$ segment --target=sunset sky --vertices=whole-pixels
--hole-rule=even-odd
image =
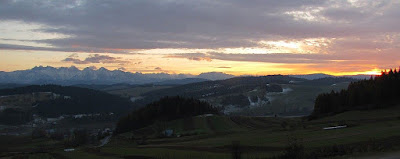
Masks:
[[[131,72],[154,73],[183,73],[196,74],[215,71],[238,75],[296,74],[323,73],[336,75],[373,74],[387,68],[398,68],[400,64],[400,1],[395,0],[249,0],[78,0],[0,0],[0,71],[10,71],[28,69],[38,66],[68,67],[72,65],[82,69],[89,66],[103,67],[113,70],[117,69]]]

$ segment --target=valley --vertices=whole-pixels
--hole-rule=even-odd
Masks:
[[[174,86],[168,85],[150,85],[134,86],[112,90],[105,88],[102,89],[109,93],[131,98],[134,99],[134,104],[140,107],[157,100],[162,97],[167,96],[176,96],[191,97],[209,102],[212,105],[219,108],[226,114],[236,115],[263,116],[279,115],[284,116],[302,116],[310,114],[313,108],[315,99],[318,94],[332,91],[339,91],[347,88],[350,82],[358,80],[350,78],[335,78],[331,77],[322,79],[308,80],[286,76],[276,75],[272,76],[252,77],[238,77],[225,80],[209,81]]]
[[[278,157],[287,154],[286,150],[293,144],[300,146],[302,155],[318,157],[357,156],[367,152],[395,152],[399,148],[396,142],[400,140],[398,132],[400,106],[376,110],[351,111],[311,121],[307,117],[313,110],[315,98],[322,93],[336,92],[347,88],[350,83],[358,80],[350,78],[322,78],[310,80],[279,75],[256,77],[239,77],[225,80],[209,81],[179,85],[157,85],[153,84],[141,85],[118,84],[112,85],[78,85],[74,87],[64,86],[34,86],[3,90],[0,91],[3,96],[0,101],[5,109],[21,109],[34,115],[23,124],[14,124],[14,126],[2,126],[0,130],[4,139],[0,146],[5,150],[0,155],[4,157],[59,158],[154,158],[162,159],[174,158],[214,158],[218,159],[231,158],[234,152],[232,147],[238,147],[242,157],[248,159]],[[166,95],[172,100],[191,99],[211,104],[220,113],[200,113],[196,115],[169,117],[161,115],[174,110],[156,115],[150,113],[166,109],[159,107],[150,108],[149,104],[155,104]],[[101,107],[82,108],[70,105],[74,103],[92,103],[100,97],[109,99],[115,99],[127,106],[111,107],[99,103]],[[143,125],[132,130],[119,128],[128,110],[142,111],[142,113],[130,114],[129,122],[124,122],[128,128],[129,124]],[[324,128],[344,125],[342,129],[326,130]],[[48,110],[66,109],[62,115]],[[173,104],[175,101],[166,101],[159,106]],[[42,106],[46,106],[46,112],[39,111]],[[73,99],[80,99],[84,101],[66,102]],[[176,111],[183,111],[183,108],[175,107]],[[160,118],[151,119],[152,115]],[[49,109],[49,102],[53,108]],[[201,108],[194,108],[191,112]]]
[[[393,0],[186,0],[0,0],[0,159],[400,159],[400,0]]]

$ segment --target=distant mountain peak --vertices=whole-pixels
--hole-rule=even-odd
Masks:
[[[82,70],[83,71],[91,71],[96,69],[93,67],[87,67]]]
[[[74,66],[66,67],[61,67],[57,68],[50,66],[36,66],[31,69],[9,72],[0,72],[0,83],[32,84],[58,84],[63,85],[86,84],[114,84],[118,83],[137,84],[158,83],[167,80],[176,80],[190,78],[198,78],[210,80],[218,80],[230,78],[235,76],[220,72],[212,72],[202,73],[196,76],[189,74],[179,74],[157,73],[144,74],[140,72],[133,73],[129,72],[125,72],[121,70],[109,70],[106,68],[102,67],[98,69],[94,67],[87,67],[81,70]]]
[[[97,70],[99,71],[109,71],[109,70],[103,67],[102,67]]]
[[[34,70],[43,70],[52,69],[56,69],[56,68],[49,66],[43,66],[39,65],[41,66],[36,66],[33,68],[31,69]]]
[[[314,74],[310,74],[296,75],[288,75],[292,77],[307,79],[308,80],[320,79],[320,78],[335,77],[332,75],[321,73],[312,73]]]
[[[74,70],[79,71],[79,69],[75,66],[71,66],[67,69],[72,70],[73,70],[76,71]]]
[[[202,73],[197,76],[197,78],[200,78],[212,80],[222,80],[235,77],[234,75],[228,74],[221,72],[205,72],[207,73]]]

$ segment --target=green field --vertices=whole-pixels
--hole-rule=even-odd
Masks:
[[[184,133],[190,131],[196,131],[200,133],[191,136],[187,136],[176,138],[152,138],[151,133],[147,133],[149,139],[146,145],[138,145],[129,141],[130,136],[135,135],[135,132],[118,135],[113,142],[102,149],[102,151],[112,154],[123,156],[128,154],[133,155],[157,157],[165,155],[177,155],[173,158],[186,158],[191,155],[196,158],[230,158],[230,146],[234,140],[241,143],[243,150],[243,157],[248,158],[262,158],[280,154],[287,144],[288,136],[294,136],[301,140],[307,150],[311,150],[316,148],[337,145],[367,142],[371,140],[378,141],[383,141],[389,138],[394,138],[398,140],[400,136],[400,107],[382,110],[348,112],[318,120],[312,121],[303,121],[298,118],[291,119],[258,117],[224,117],[220,116],[208,117],[196,117],[192,119],[187,119],[169,122],[167,127],[174,130],[178,133]],[[334,126],[341,124],[348,124],[348,128],[332,130],[323,130],[322,127]],[[136,133],[139,139],[141,134],[139,129]],[[190,124],[185,124],[186,120],[190,120]],[[155,133],[155,124],[152,127]],[[198,152],[204,154],[199,156]],[[357,119],[355,116],[361,116]],[[184,125],[191,125],[190,127]]]
[[[167,122],[159,122],[148,127],[135,131],[114,136],[108,144],[101,148],[79,147],[75,152],[63,152],[61,144],[50,140],[39,140],[31,141],[29,137],[16,139],[2,137],[2,150],[8,150],[2,153],[2,155],[18,152],[29,152],[41,146],[46,153],[19,154],[19,155],[43,158],[47,157],[52,158],[141,158],[147,157],[154,158],[180,158],[184,159],[189,158],[213,158],[218,159],[231,158],[231,146],[233,142],[240,143],[242,151],[242,158],[266,158],[281,154],[284,150],[288,142],[288,137],[296,137],[304,146],[306,151],[312,151],[319,148],[340,145],[363,145],[373,143],[391,144],[390,148],[381,149],[377,152],[399,150],[400,133],[400,106],[386,109],[362,111],[352,111],[312,121],[307,121],[300,118],[249,117],[243,117],[212,116],[204,117],[201,116]],[[160,138],[158,133],[164,129],[171,129],[181,137]],[[347,124],[347,128],[331,130],[323,130],[324,127],[341,125]],[[138,141],[142,141],[145,135],[145,144],[139,146]],[[376,153],[375,149],[367,153]]]

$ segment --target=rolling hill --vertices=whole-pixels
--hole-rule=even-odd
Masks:
[[[316,99],[315,108],[310,118],[315,118],[339,113],[351,110],[379,109],[396,105],[400,104],[399,100],[400,94],[398,91],[400,88],[400,73],[395,70],[391,70],[388,72],[382,72],[381,76],[376,77],[351,83],[346,90],[336,91],[338,92],[332,91],[329,93],[320,94]]]
[[[159,88],[150,88],[155,90],[148,91],[138,94],[131,93],[131,97],[135,99],[135,104],[143,106],[159,99],[165,96],[178,96],[191,97],[209,102],[210,104],[223,110],[225,114],[235,114],[259,116],[279,114],[280,115],[308,115],[313,109],[315,99],[318,94],[333,90],[338,91],[347,87],[350,82],[357,81],[357,79],[333,77],[310,80],[288,76],[275,75],[270,76],[252,77],[237,77],[225,80],[211,81],[207,81],[158,89]],[[118,92],[124,92],[122,89]]]
[[[18,114],[22,115],[26,114],[30,115],[35,114],[45,117],[58,117],[62,115],[87,114],[104,113],[113,113],[120,115],[133,108],[132,104],[127,98],[123,98],[103,92],[90,89],[76,87],[52,85],[34,85],[8,89],[0,89],[0,104],[3,110],[1,115],[6,116],[12,114],[18,118]],[[5,112],[10,112],[7,114],[3,113]],[[32,120],[32,117],[28,118]],[[26,122],[29,120],[23,120]]]

